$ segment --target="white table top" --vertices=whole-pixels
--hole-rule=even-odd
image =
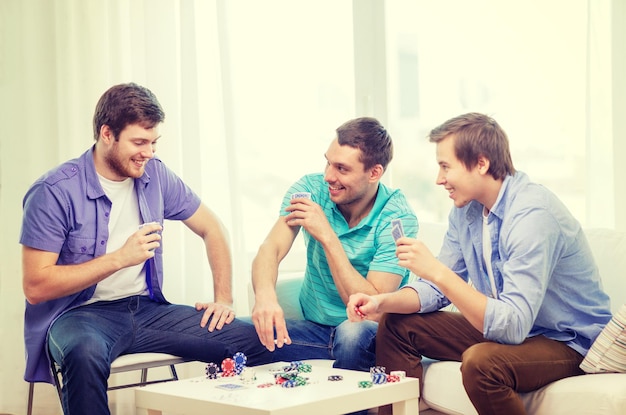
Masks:
[[[252,367],[256,374],[256,382],[246,385],[237,377],[218,377],[218,379],[207,379],[203,376],[171,382],[150,385],[135,389],[135,401],[138,409],[149,409],[176,414],[210,414],[265,415],[320,415],[343,414],[363,409],[394,403],[394,414],[409,414],[414,415],[418,413],[419,382],[417,378],[405,378],[398,382],[375,385],[369,388],[360,388],[358,382],[372,379],[368,372],[352,371],[316,366],[314,361],[308,361],[313,364],[311,372],[300,374],[308,379],[308,384],[291,388],[286,388],[275,384],[274,374],[289,364],[284,362]],[[341,375],[344,379],[337,381],[327,380],[329,375]],[[257,385],[271,382],[273,386],[261,388]]]

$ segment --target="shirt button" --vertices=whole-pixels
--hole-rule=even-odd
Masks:
[[[111,212],[105,212],[105,217],[108,217],[110,213]]]
[[[88,249],[84,246],[82,247],[81,248],[81,252],[85,253],[87,250]]]
[[[99,243],[102,245],[106,244],[105,243],[105,241],[103,240]]]

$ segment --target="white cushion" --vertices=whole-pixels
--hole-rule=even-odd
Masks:
[[[586,414],[609,415],[626,415],[626,374],[597,374],[595,375],[585,375],[567,378],[554,382],[534,392],[521,395],[528,414],[537,415],[582,415]],[[424,381],[422,398],[432,408],[447,414],[454,414],[473,415],[477,413],[466,394],[461,381],[459,362],[434,362],[424,359]]]
[[[425,358],[422,362],[424,369],[422,394],[421,398],[432,408],[447,414],[473,415],[477,413],[466,393],[462,383],[460,371],[460,363],[448,361],[434,361]]]
[[[622,373],[626,372],[626,304],[624,304],[619,311],[615,314],[596,339],[580,366],[581,369],[588,373],[600,373],[611,372]]]
[[[521,395],[528,414],[543,415],[570,415],[574,414],[581,415],[587,414],[608,415],[626,415],[626,375],[620,374],[600,374],[596,375],[584,375],[566,378],[552,383],[534,392]]]

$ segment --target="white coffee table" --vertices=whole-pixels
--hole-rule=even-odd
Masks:
[[[415,378],[405,378],[398,382],[375,385],[369,388],[359,388],[359,381],[371,380],[370,374],[366,372],[344,370],[315,365],[315,361],[309,361],[312,365],[312,371],[301,375],[309,379],[309,385],[287,388],[277,385],[261,388],[257,385],[274,382],[274,373],[288,364],[284,362],[253,367],[256,373],[256,382],[246,385],[237,377],[210,379],[203,377],[193,378],[135,388],[135,403],[139,414],[159,415],[163,412],[170,414],[202,415],[206,414],[267,415],[338,415],[388,404],[393,404],[393,415],[417,415],[419,411],[419,380]],[[327,380],[330,375],[340,375],[344,379],[336,381]],[[238,385],[233,390],[224,385]]]

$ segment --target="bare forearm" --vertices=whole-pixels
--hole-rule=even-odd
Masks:
[[[32,304],[36,304],[70,295],[81,291],[103,280],[122,268],[118,255],[112,252],[81,264],[71,265],[52,265],[36,270],[32,265],[26,264],[27,260],[25,258],[23,267],[24,271],[23,288],[27,301]]]
[[[214,302],[228,304],[233,304],[232,289],[232,260],[230,250],[225,239],[206,243],[207,249],[207,255],[211,269],[213,279],[214,297]]]
[[[421,304],[418,293],[413,288],[402,288],[397,291],[389,293],[386,293],[374,296],[375,299],[378,303],[378,312],[383,313],[388,313],[409,314],[418,312],[421,308]]]
[[[253,261],[252,268],[252,280],[255,296],[262,298],[276,300],[276,295],[275,288],[278,276],[278,269],[279,263],[273,256],[263,255],[260,251]]]
[[[353,267],[349,260],[339,239],[334,234],[326,241],[322,242],[331,274],[334,279],[338,292],[346,305],[351,295],[359,292],[371,295],[378,294],[377,289]]]

